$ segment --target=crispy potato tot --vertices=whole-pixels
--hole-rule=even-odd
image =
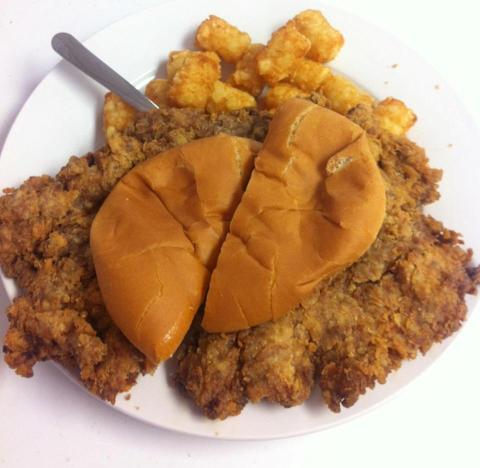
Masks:
[[[257,57],[260,52],[265,49],[265,46],[261,44],[251,44],[248,49],[236,65],[235,70],[229,78],[228,83],[235,87],[243,90],[256,97],[261,94],[264,86],[264,81],[257,71]]]
[[[185,62],[188,57],[192,57],[197,52],[189,50],[183,50],[179,51],[174,51],[170,52],[167,64],[167,77],[168,81],[171,81],[178,70],[183,66]]]
[[[288,77],[286,81],[303,90],[309,92],[319,89],[323,82],[332,74],[330,69],[317,62],[307,59],[300,59],[295,66],[295,68],[291,75]]]
[[[241,31],[237,28],[221,18],[210,14],[209,18],[203,21],[197,30],[196,35],[196,45],[201,49],[215,52],[224,60],[231,63],[237,63],[247,50],[251,42],[250,36],[246,33]]]
[[[391,97],[389,97],[378,103],[373,112],[382,128],[396,135],[403,135],[413,126],[417,119],[417,118],[413,111],[406,106],[402,101]]]
[[[337,112],[345,114],[359,104],[373,104],[374,100],[373,97],[360,90],[354,83],[344,77],[331,75],[322,85],[321,89],[327,99],[328,107]]]
[[[295,16],[293,21],[299,32],[308,38],[311,43],[311,47],[307,55],[308,58],[323,63],[333,60],[336,56],[344,43],[344,39],[341,33],[330,25],[320,11],[314,10],[306,10]]]
[[[154,79],[148,83],[145,90],[145,95],[151,100],[159,106],[163,107],[167,106],[168,100],[167,95],[169,84],[168,80],[162,79]]]
[[[185,56],[183,63],[177,70],[173,76],[167,94],[169,103],[178,107],[190,107],[204,109],[211,94],[216,81],[220,79],[221,72],[220,65],[220,58],[213,52],[194,52]]]
[[[207,111],[213,113],[226,112],[239,109],[256,106],[256,101],[254,97],[246,92],[238,89],[230,85],[217,80],[214,85],[213,91],[207,103]]]
[[[280,81],[288,77],[293,71],[298,60],[304,57],[307,53],[310,47],[310,41],[302,34],[297,30],[293,22],[289,21],[286,25],[274,32],[266,48],[259,53],[257,57],[257,71],[271,87]]]
[[[263,100],[263,107],[267,109],[274,109],[289,99],[297,97],[308,97],[309,93],[306,92],[299,88],[287,83],[280,83],[269,89],[265,96]]]
[[[103,114],[103,124],[105,136],[108,145],[111,149],[113,153],[124,154],[136,151],[141,151],[139,140],[126,136],[124,133],[125,129],[133,122],[137,114],[136,110],[126,103],[120,97],[110,92],[105,95]]]

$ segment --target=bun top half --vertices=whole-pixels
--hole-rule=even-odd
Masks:
[[[385,187],[381,173],[370,151],[365,132],[358,126],[339,114],[301,99],[291,99],[276,111],[264,144],[256,159],[250,181],[230,224],[230,230],[222,246],[216,267],[212,274],[202,325],[208,332],[228,332],[247,328],[282,316],[299,303],[315,289],[322,280],[354,263],[373,243],[383,222],[385,214]]]
[[[215,264],[231,220],[253,168],[253,162],[260,145],[252,140],[224,135],[217,135],[171,149],[136,166],[119,181],[100,209],[91,228],[90,242],[100,289],[109,314],[129,340],[153,362],[158,362],[171,356],[183,339],[199,306],[203,302],[211,270]]]

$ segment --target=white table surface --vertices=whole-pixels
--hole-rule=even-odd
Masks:
[[[50,364],[36,365],[34,379],[20,379],[0,360],[0,466],[9,468],[102,467],[195,466],[204,467],[311,467],[365,466],[374,467],[437,466],[480,467],[479,437],[480,403],[480,376],[478,360],[480,356],[480,313],[476,311],[447,352],[424,374],[394,399],[373,412],[345,425],[321,433],[284,440],[261,442],[230,442],[189,437],[154,428],[120,414],[85,394]],[[82,40],[116,20],[138,10],[161,2],[156,0],[0,0],[0,146],[15,116],[34,87],[59,60],[49,47],[50,36],[59,31],[70,31]],[[480,67],[478,59],[480,6],[476,0],[428,1],[343,0],[326,2],[356,14],[390,31],[434,65],[455,89],[480,125]],[[0,311],[8,305],[4,291],[0,289]],[[0,335],[5,335],[6,318],[0,312]],[[478,209],[473,222],[479,222]]]

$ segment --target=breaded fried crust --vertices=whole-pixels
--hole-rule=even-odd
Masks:
[[[315,381],[319,382],[325,402],[336,412],[343,406],[351,406],[365,390],[380,382],[405,359],[410,359],[457,330],[466,316],[464,295],[473,291],[480,278],[479,270],[470,266],[471,253],[461,248],[459,235],[422,213],[423,205],[438,199],[437,185],[441,172],[430,169],[422,150],[403,137],[395,137],[380,129],[369,107],[358,106],[348,116],[366,129],[387,183],[387,217],[377,240],[366,254],[347,270],[321,285],[314,295],[280,320],[238,333],[217,335],[196,331],[179,354],[177,382],[210,418],[222,418],[239,413],[248,401],[271,400],[286,406],[298,404],[308,398]],[[139,375],[152,369],[142,354],[135,350],[113,324],[105,310],[98,287],[89,248],[90,225],[101,203],[118,180],[137,163],[174,146],[221,132],[263,140],[268,127],[269,115],[243,110],[211,116],[196,109],[164,109],[136,116],[135,122],[123,130],[124,140],[116,154],[108,147],[82,157],[73,157],[55,177],[32,177],[17,189],[10,189],[0,200],[0,265],[6,275],[16,280],[23,292],[8,309],[9,325],[3,348],[6,362],[20,375],[31,376],[34,363],[43,360],[54,360],[77,373],[89,391],[113,403],[117,393],[130,389]]]
[[[256,402],[263,399],[288,407],[302,403],[309,397],[314,384],[318,380],[325,403],[333,411],[352,406],[363,393],[377,382],[384,383],[388,374],[399,367],[404,359],[413,359],[418,352],[425,353],[435,343],[447,337],[459,328],[466,315],[465,293],[473,293],[479,278],[479,269],[470,267],[471,252],[461,249],[459,235],[422,213],[424,205],[438,199],[437,185],[442,172],[430,168],[423,150],[403,137],[396,137],[380,130],[367,107],[359,106],[349,114],[350,118],[367,130],[374,148],[379,149],[379,161],[387,186],[387,216],[378,238],[366,254],[347,270],[324,282],[312,296],[280,320],[237,333],[213,335],[200,331],[197,337],[179,357],[177,382],[210,418],[224,418],[239,413],[248,401]]]
[[[185,109],[165,109],[138,116],[133,124],[125,129],[125,145],[119,145],[121,152],[113,153],[108,147],[82,157],[72,157],[64,168],[54,177],[44,176],[30,178],[17,189],[9,189],[0,200],[0,266],[6,275],[16,280],[22,292],[8,309],[9,326],[3,348],[6,362],[21,375],[29,377],[36,362],[51,359],[78,373],[80,378],[88,389],[102,398],[113,402],[117,393],[127,390],[134,384],[138,375],[152,368],[142,355],[123,336],[110,319],[104,307],[98,286],[89,246],[89,234],[91,223],[103,200],[118,180],[138,162],[174,146],[199,138],[222,132],[263,140],[268,123],[267,117],[253,112],[242,111],[218,115],[215,119],[200,111]],[[132,139],[141,143],[132,145]]]

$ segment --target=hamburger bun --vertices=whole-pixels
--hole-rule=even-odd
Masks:
[[[278,319],[299,303],[325,278],[345,268],[359,258],[375,240],[385,215],[385,186],[379,169],[370,151],[365,132],[358,126],[339,114],[301,99],[291,99],[279,108],[275,114],[263,147],[257,157],[250,181],[230,224],[230,231],[222,246],[217,265],[212,275],[202,325],[208,332],[229,332],[244,329],[266,321]]]
[[[90,242],[99,285],[107,309],[113,320],[130,341],[152,361],[156,363],[171,356],[183,339],[205,294],[211,270],[215,264],[220,247],[228,230],[229,223],[250,175],[259,144],[251,140],[224,135],[218,135],[192,142],[165,152],[138,165],[121,179],[104,202],[92,224]]]

